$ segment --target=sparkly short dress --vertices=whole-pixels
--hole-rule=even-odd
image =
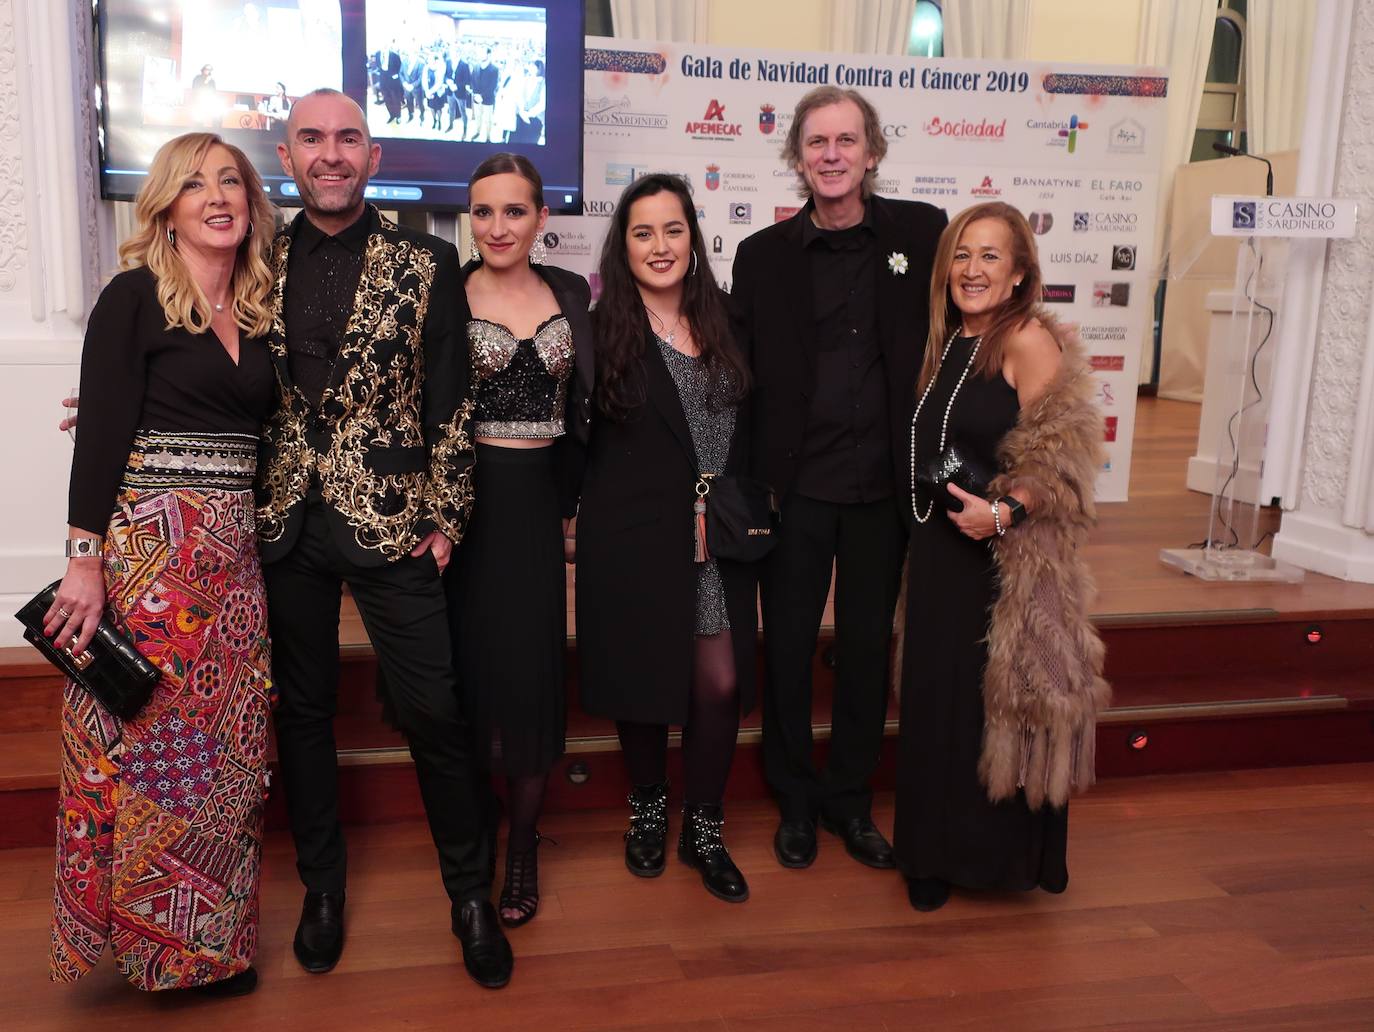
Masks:
[[[457,668],[465,715],[476,735],[475,755],[509,777],[546,773],[565,750],[566,706],[563,665],[567,639],[567,595],[555,447],[511,448],[477,442],[472,516],[446,578]],[[569,322],[560,314],[545,321],[530,338],[518,339],[504,325],[476,318],[468,322],[467,337],[475,387],[474,438],[558,438],[564,434],[568,387],[576,360]]]
[[[907,877],[942,879],[960,888],[993,890],[1062,889],[1066,883],[1067,808],[1031,811],[1021,795],[993,805],[978,777],[983,725],[982,677],[986,661],[990,610],[997,596],[996,570],[990,541],[974,541],[961,533],[937,501],[928,521],[911,523],[893,845],[898,866]],[[989,378],[969,374],[949,410],[948,434],[987,468],[995,468],[999,441],[1015,426],[1019,413],[1018,395],[999,373]],[[939,453],[941,423],[955,385],[967,365],[975,338],[955,338],[921,411],[916,429],[916,463],[927,462]],[[919,510],[923,515],[931,500],[919,496]]]
[[[258,941],[258,900],[272,687],[264,589],[258,556],[252,489],[260,425],[271,410],[277,386],[264,340],[241,338],[237,364],[213,334],[167,328],[152,272],[140,267],[120,274],[105,288],[90,318],[82,362],[80,416],[69,496],[69,524],[85,530],[104,529],[103,564],[108,608],[162,675],[149,702],[133,719],[118,720],[74,682],[64,686],[55,890],[50,963],[53,980],[73,981],[91,970],[108,945],[120,974],[141,990],[188,988],[228,978],[252,965]]]
[[[663,360],[676,387],[688,423],[701,472],[719,474],[724,471],[735,428],[735,406],[727,404],[719,404],[712,398],[709,371],[701,359],[683,354],[666,341],[655,336]],[[721,574],[716,559],[710,558],[698,565],[696,621],[696,635],[714,635],[730,628]],[[683,546],[694,551],[696,542],[690,536]]]

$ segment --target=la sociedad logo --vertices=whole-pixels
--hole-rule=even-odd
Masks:
[[[741,124],[728,121],[726,117],[725,108],[716,98],[712,97],[701,120],[688,122],[685,128],[686,134],[696,139],[737,139],[743,130]]]
[[[955,138],[963,140],[981,140],[992,141],[1005,139],[1006,119],[996,122],[991,122],[985,118],[975,122],[968,119],[942,119],[938,116],[934,116],[923,125],[923,131],[929,136]]]

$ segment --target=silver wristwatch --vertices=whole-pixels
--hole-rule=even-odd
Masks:
[[[103,538],[97,537],[79,537],[66,539],[65,554],[66,558],[83,557],[98,557],[102,554]]]

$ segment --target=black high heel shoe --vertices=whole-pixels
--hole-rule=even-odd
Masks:
[[[627,798],[631,811],[629,828],[625,833],[625,865],[631,873],[640,877],[658,877],[665,870],[665,844],[668,831],[667,808],[667,782],[634,787]]]
[[[499,900],[500,921],[508,927],[513,928],[528,923],[536,914],[539,901],[538,872],[538,848],[546,838],[536,831],[534,845],[523,851],[508,850],[506,858],[505,881]],[[518,911],[519,917],[511,918],[506,915],[507,910]],[[553,844],[558,844],[552,839],[546,840]]]
[[[700,872],[704,886],[713,896],[728,902],[745,902],[749,897],[749,889],[744,877],[732,860],[722,841],[723,809],[718,805],[683,804],[683,822],[678,845],[678,855],[682,861]]]

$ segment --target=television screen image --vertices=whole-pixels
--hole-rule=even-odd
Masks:
[[[275,202],[288,207],[300,203],[294,184],[283,171],[275,148],[284,141],[292,107],[305,94],[322,87],[340,90],[361,104],[372,139],[383,146],[381,163],[367,196],[386,208],[461,210],[467,206],[467,176],[487,155],[504,149],[526,154],[540,170],[550,211],[569,215],[582,212],[583,3],[579,0],[504,0],[497,2],[422,0],[102,0],[97,9],[98,96],[102,197],[132,200],[159,145],[178,134],[199,129],[216,132],[246,152]]]
[[[546,22],[543,9],[499,3],[448,2],[444,0],[407,0],[369,8],[367,15],[368,126],[375,138],[427,139],[544,145]]]

